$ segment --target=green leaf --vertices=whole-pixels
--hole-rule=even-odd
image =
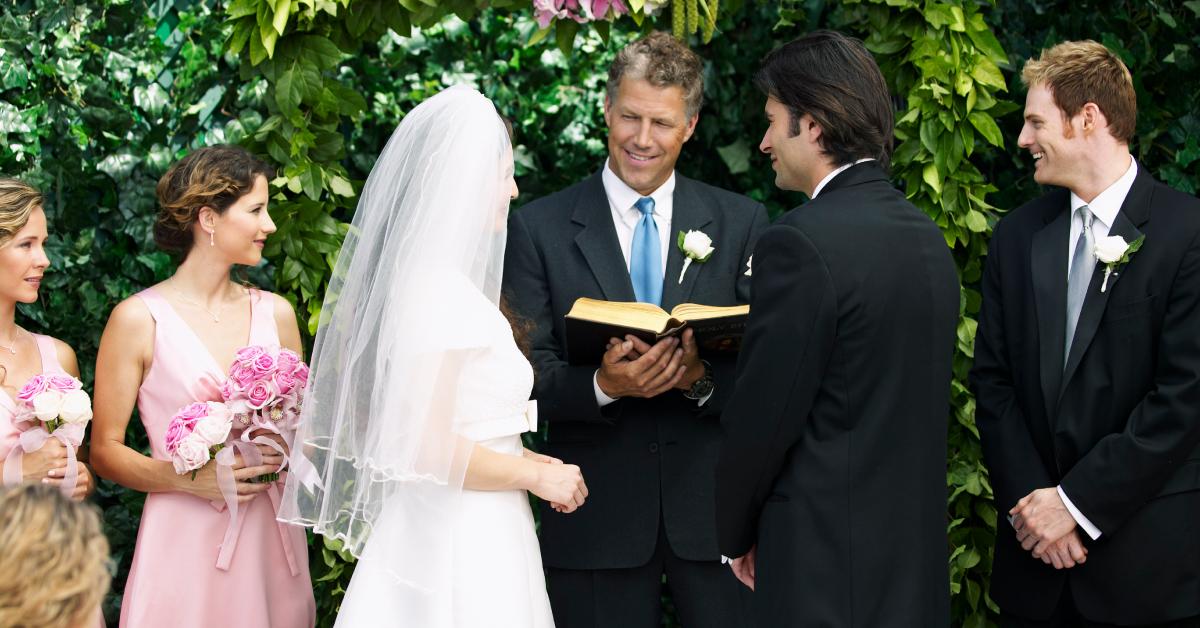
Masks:
[[[744,139],[739,139],[733,143],[723,146],[717,148],[717,152],[729,170],[730,174],[741,174],[750,171],[750,161],[751,151],[749,146]]]
[[[288,19],[291,9],[291,0],[277,0],[272,22],[272,26],[278,35],[283,35],[285,30]]]
[[[533,47],[545,39],[554,29],[548,26],[548,27],[534,31],[526,44],[527,47]]]
[[[972,78],[977,82],[1003,91],[1007,91],[1007,87],[1002,74],[998,67],[991,60],[984,58],[978,58],[971,74]]]
[[[329,183],[330,190],[335,194],[346,197],[354,197],[354,191],[350,183],[340,176],[335,175],[330,178]]]
[[[987,231],[987,221],[983,214],[974,209],[970,209],[966,215],[966,225],[972,232],[983,233]]]
[[[971,124],[984,138],[988,143],[999,148],[1003,146],[1003,138],[999,128],[992,116],[985,112],[980,111],[976,111],[969,114],[968,118]]]
[[[572,53],[574,44],[575,37],[579,29],[579,25],[575,22],[570,20],[559,20],[556,24],[556,44],[564,56],[570,57]]]
[[[935,194],[940,195],[942,188],[942,179],[934,163],[927,163],[922,171],[922,178],[927,185],[932,189]]]

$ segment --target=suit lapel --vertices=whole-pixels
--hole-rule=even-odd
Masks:
[[[1057,402],[1063,370],[1066,316],[1067,266],[1066,259],[1067,243],[1070,232],[1070,214],[1065,205],[1066,199],[1065,195],[1061,202],[1053,202],[1047,216],[1048,224],[1034,234],[1031,247],[1031,272],[1038,331],[1039,361],[1043,399],[1047,417],[1053,417],[1053,405]]]
[[[1078,367],[1084,354],[1094,339],[1108,301],[1119,278],[1120,270],[1109,278],[1107,289],[1101,293],[1105,265],[1097,263],[1081,311],[1072,347],[1055,401],[1058,401]],[[1154,180],[1141,169],[1108,234],[1123,237],[1126,242],[1132,242],[1143,235],[1139,228],[1148,218]]]
[[[580,195],[571,220],[582,227],[575,237],[575,242],[581,251],[592,273],[599,284],[607,301],[636,301],[629,274],[620,246],[600,174],[590,177]]]
[[[667,262],[662,294],[662,308],[668,311],[676,305],[687,301],[705,264],[692,261],[680,283],[680,274],[683,268],[684,255],[676,243],[679,231],[686,232],[690,230],[702,230],[713,221],[713,213],[708,203],[697,194],[691,181],[681,176],[677,175],[673,201],[672,224],[668,239]],[[720,250],[714,250],[713,256],[722,254]],[[715,243],[720,241],[710,233]]]

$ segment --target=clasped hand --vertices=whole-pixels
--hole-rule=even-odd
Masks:
[[[1086,561],[1087,552],[1078,533],[1077,524],[1063,502],[1056,488],[1044,488],[1035,490],[1023,498],[1009,511],[1017,540],[1026,551],[1031,551],[1032,556],[1057,569],[1071,568]]]
[[[700,360],[692,329],[684,330],[680,338],[670,337],[662,339],[652,346],[631,334],[623,340],[616,338],[610,339],[597,376],[597,384],[606,395],[613,398],[630,397],[650,398],[675,388],[686,389],[705,372]]]

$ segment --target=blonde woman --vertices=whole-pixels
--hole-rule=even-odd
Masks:
[[[78,628],[100,625],[100,603],[108,589],[110,580],[107,565],[109,545],[101,530],[99,515],[93,507],[71,502],[53,487],[27,484],[0,490],[0,626],[19,626],[23,628]]]
[[[47,220],[43,208],[43,196],[36,188],[16,179],[0,178],[0,394],[0,460],[7,463],[6,483],[33,482],[62,485],[69,461],[66,447],[57,438],[48,438],[36,449],[25,451],[19,441],[20,431],[12,419],[17,409],[16,394],[30,378],[43,373],[64,373],[80,377],[74,350],[65,343],[52,337],[31,332],[16,324],[15,317],[17,304],[37,302],[42,277],[51,263],[43,247],[48,236]],[[72,495],[76,499],[83,499],[95,487],[87,465],[78,464],[78,473]]]

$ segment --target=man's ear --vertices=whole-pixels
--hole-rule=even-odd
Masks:
[[[604,100],[603,107],[603,116],[607,125],[611,128],[611,107],[612,105],[609,97],[606,92]]]
[[[1102,110],[1094,102],[1086,102],[1080,110],[1080,114],[1083,130],[1085,136],[1098,130],[1106,128],[1108,125],[1107,120]]]
[[[805,114],[801,121],[801,126],[807,129],[809,136],[809,141],[815,144],[819,147],[821,146],[821,140],[823,133],[822,127],[809,114]]]
[[[691,117],[687,124],[683,140],[686,142],[691,138],[694,133],[697,123],[698,123],[699,113],[697,113]]]

